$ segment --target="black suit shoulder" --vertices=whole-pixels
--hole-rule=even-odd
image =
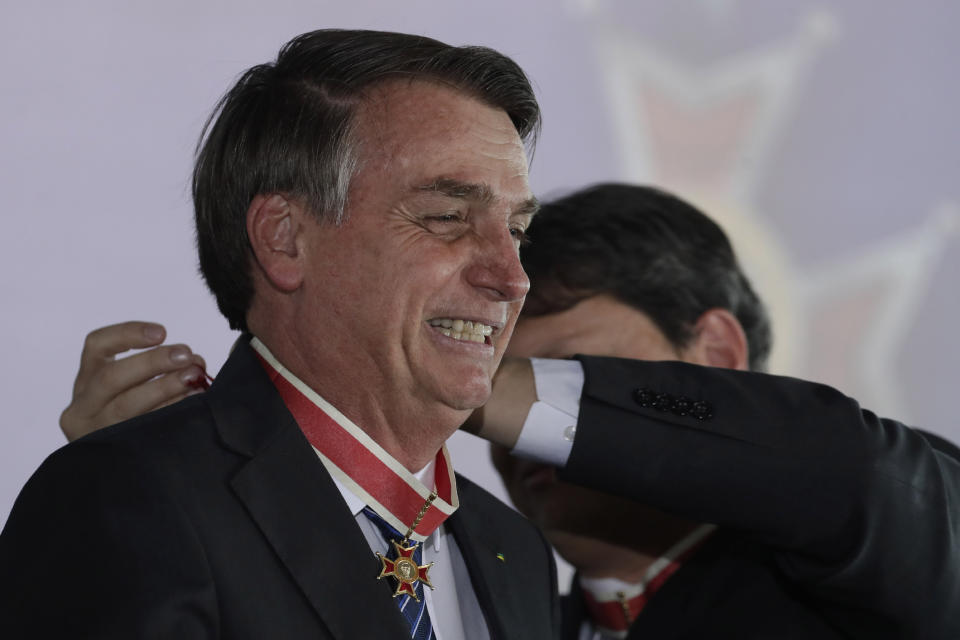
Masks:
[[[210,455],[211,450],[222,448],[207,399],[202,395],[195,395],[174,404],[91,433],[59,449],[50,456],[83,457],[95,450],[114,451],[118,455],[135,458],[140,464],[152,464],[167,472],[175,471],[177,466],[194,459],[201,459]]]
[[[315,554],[306,546],[310,574],[343,558],[356,558],[362,570],[374,571],[373,559],[339,493],[252,356],[235,352],[221,376],[229,380],[231,361],[240,391],[221,382],[204,394],[89,435],[54,452],[33,475],[19,495],[0,539],[0,637],[195,638],[334,637],[316,611],[326,606],[325,594],[316,593],[308,603],[301,583],[290,578],[301,563],[298,558],[282,563],[277,555],[288,543],[312,534],[317,541]],[[401,620],[388,598],[371,620],[385,620],[384,636]],[[352,607],[339,607],[337,622],[353,614]],[[267,539],[267,526],[275,526],[280,540]],[[345,541],[338,549],[319,536]],[[246,358],[237,373],[236,358]],[[263,507],[264,513],[251,514],[253,507]]]
[[[81,439],[52,453],[30,479],[17,499],[0,540],[0,636],[14,638],[70,637],[91,634],[107,638],[133,633],[140,637],[210,637],[218,629],[216,600],[210,566],[185,500],[189,497],[189,459],[177,459],[168,445],[173,438],[152,439],[146,431],[168,428],[164,421],[150,416]],[[195,615],[171,616],[172,602],[164,603],[162,593],[171,589],[181,592]],[[112,597],[125,606],[111,609],[109,617],[90,627],[90,610],[97,601],[108,603]],[[184,409],[178,406],[162,412],[167,415],[179,415]],[[47,609],[56,602],[53,616]]]

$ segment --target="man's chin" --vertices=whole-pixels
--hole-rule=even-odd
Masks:
[[[483,406],[489,400],[490,394],[490,388],[488,384],[485,389],[468,390],[467,392],[457,395],[451,399],[449,406],[460,411],[470,412]]]
[[[492,383],[491,376],[485,372],[471,371],[466,375],[454,373],[437,381],[442,389],[442,394],[446,399],[446,403],[453,409],[464,411],[472,411],[482,406],[489,400],[492,390]]]

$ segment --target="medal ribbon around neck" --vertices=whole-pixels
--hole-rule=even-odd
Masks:
[[[459,506],[454,473],[446,445],[437,453],[434,472],[435,492],[429,489],[361,429],[280,364],[261,341],[254,337],[250,344],[267,366],[268,373],[292,415],[330,473],[395,529],[406,534],[406,539],[421,543],[446,520]]]
[[[587,609],[596,626],[614,637],[625,638],[629,628],[648,602],[670,577],[704,544],[706,540],[716,529],[716,525],[706,524],[699,527],[671,547],[648,568],[641,582],[634,585],[620,584],[615,587],[599,591],[582,582],[581,587]]]

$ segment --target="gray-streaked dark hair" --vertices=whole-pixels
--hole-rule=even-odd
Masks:
[[[283,193],[302,200],[317,218],[339,224],[343,219],[350,181],[356,169],[357,156],[351,130],[355,109],[363,101],[365,90],[382,81],[399,78],[439,81],[506,113],[531,152],[539,132],[540,110],[529,81],[520,67],[508,57],[486,47],[454,47],[424,36],[361,30],[320,30],[300,35],[282,47],[276,61],[249,68],[219,102],[205,125],[197,150],[192,187],[200,270],[231,328],[247,330],[245,317],[254,296],[245,215],[252,199],[258,194]]]
[[[593,295],[606,294],[647,314],[676,349],[689,345],[698,317],[714,307],[728,310],[738,319],[747,337],[750,369],[764,371],[773,341],[769,319],[763,304],[741,270],[729,240],[721,228],[698,209],[669,193],[650,187],[621,184],[599,184],[544,204],[528,230],[530,244],[521,249],[521,260],[532,284],[521,314],[533,316],[560,312]]]

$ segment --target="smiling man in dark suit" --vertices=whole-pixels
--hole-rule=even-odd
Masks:
[[[209,392],[76,442],[51,456],[25,487],[0,538],[0,636],[112,638],[545,638],[556,633],[557,612],[552,557],[538,530],[477,487],[453,474],[443,443],[475,408],[484,403],[529,285],[518,258],[518,247],[537,205],[528,185],[525,146],[535,138],[540,114],[528,81],[513,61],[489,49],[449,46],[424,37],[361,31],[316,31],[285,44],[276,61],[248,69],[218,105],[198,150],[193,186],[201,271],[231,327],[244,332]]]
[[[771,342],[766,312],[741,271],[722,229],[690,205],[657,189],[625,185],[601,185],[546,204],[531,227],[534,240],[521,254],[533,284],[490,400],[470,421],[488,438],[549,463],[520,460],[495,446],[495,461],[516,504],[542,527],[561,554],[579,570],[564,607],[563,638],[571,640],[614,638],[954,638],[960,624],[953,608],[960,586],[957,505],[960,501],[960,453],[951,443],[861,410],[853,401],[822,385],[761,374]],[[128,348],[157,344],[156,325],[124,322],[89,334],[73,398],[61,422],[70,437],[159,402],[176,400],[197,372],[184,345],[160,347],[118,360],[111,356]],[[563,361],[576,353],[596,354]]]

